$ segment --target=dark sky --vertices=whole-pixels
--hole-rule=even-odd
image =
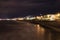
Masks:
[[[29,15],[37,15],[41,14],[52,13],[60,11],[60,0],[0,0],[0,16],[1,18],[12,17],[17,17]]]

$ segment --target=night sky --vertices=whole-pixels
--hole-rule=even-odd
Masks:
[[[30,15],[35,15],[44,14],[51,13],[60,12],[60,0],[0,0],[0,18],[7,18],[16,17],[20,17]]]

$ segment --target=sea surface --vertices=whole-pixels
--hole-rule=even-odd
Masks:
[[[38,24],[33,24],[28,22],[22,21],[0,21],[0,40],[55,40],[59,40],[58,36],[57,39],[55,39],[54,35],[55,35],[54,33],[53,37],[52,34],[55,32],[50,33],[52,32],[50,30],[45,28]]]

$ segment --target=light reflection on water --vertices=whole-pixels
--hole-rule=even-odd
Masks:
[[[36,26],[35,24],[37,35],[37,40],[44,40],[45,29],[38,24]]]

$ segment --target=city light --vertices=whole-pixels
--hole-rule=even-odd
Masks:
[[[53,15],[51,15],[50,19],[51,21],[55,20],[55,16]]]
[[[57,16],[60,16],[60,13],[58,13]]]
[[[40,17],[38,16],[35,18],[40,19]]]
[[[24,18],[17,18],[17,20],[24,20]]]
[[[47,15],[48,19],[51,15]]]
[[[21,20],[35,20],[33,19],[41,20],[45,20],[49,21],[60,20],[60,13],[56,13],[58,14],[49,14],[41,16],[32,17],[32,16],[21,17],[17,18],[8,18],[4,19],[0,18],[0,22],[2,20],[14,20],[12,21]]]

